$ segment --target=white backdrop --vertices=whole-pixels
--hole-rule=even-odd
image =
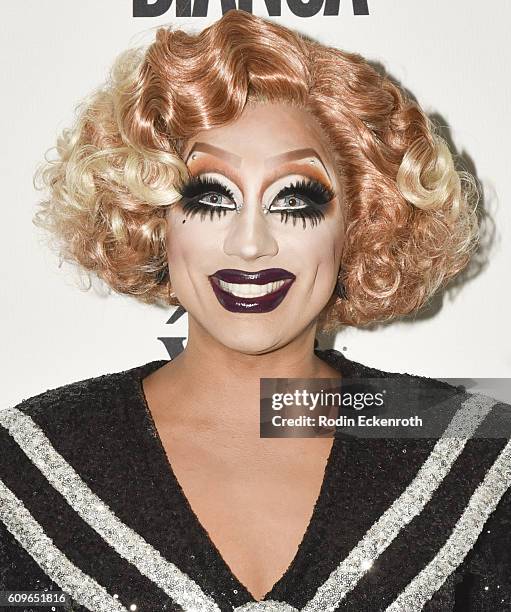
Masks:
[[[103,81],[115,56],[126,47],[148,40],[148,30],[172,22],[195,32],[220,17],[220,0],[211,0],[208,18],[175,18],[175,7],[159,18],[133,18],[131,0],[26,0],[2,4],[1,21],[2,84],[1,111],[3,148],[1,166],[3,194],[1,327],[3,380],[0,403],[3,408],[52,387],[104,373],[116,371],[169,356],[158,337],[186,335],[186,316],[174,325],[165,325],[172,311],[144,305],[126,297],[79,291],[72,268],[58,269],[56,257],[47,250],[31,220],[40,195],[32,186],[32,175],[47,149],[54,145],[58,132],[71,123],[76,103]],[[511,244],[509,153],[510,80],[507,72],[511,59],[509,36],[511,3],[468,0],[369,0],[370,16],[354,16],[350,0],[341,0],[340,16],[301,18],[291,15],[286,6],[277,21],[339,48],[359,52],[383,66],[418,99],[427,112],[435,113],[447,127],[457,152],[470,162],[484,188],[484,206],[495,226],[491,248],[485,253],[488,262],[477,276],[435,302],[429,314],[372,330],[348,329],[338,334],[333,344],[350,358],[389,371],[402,371],[440,378],[511,377],[511,338],[509,321]],[[263,0],[254,0],[254,13],[267,16]]]

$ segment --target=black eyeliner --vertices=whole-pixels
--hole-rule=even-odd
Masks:
[[[324,211],[322,210],[336,195],[334,191],[319,181],[312,179],[302,179],[285,187],[275,196],[273,202],[281,198],[288,196],[296,196],[304,200],[307,206],[302,208],[294,209],[290,207],[283,208],[272,211],[270,206],[268,212],[272,213],[280,213],[281,217],[281,221],[286,223],[291,218],[294,227],[298,219],[302,219],[302,227],[306,230],[307,220],[313,228],[324,219]]]
[[[183,198],[187,200],[192,200],[209,192],[217,192],[234,201],[234,195],[231,190],[216,179],[212,177],[193,176],[181,187],[180,192]]]
[[[336,195],[334,191],[319,181],[312,179],[302,179],[285,187],[278,193],[275,199],[281,198],[290,195],[295,195],[302,196],[311,203],[317,205],[322,206],[330,202]]]
[[[280,213],[282,222],[287,222],[290,218],[295,226],[297,219],[301,219],[305,230],[307,221],[313,226],[317,225],[324,217],[323,208],[336,196],[335,191],[315,179],[301,179],[281,189],[275,197],[272,204],[277,200],[289,196],[295,196],[303,200],[307,206],[293,210],[292,206],[271,211],[271,204],[267,212],[274,213]],[[214,194],[219,194],[231,200],[236,207],[233,192],[216,178],[200,176],[191,177],[182,187],[180,191],[182,198],[182,208],[187,216],[193,216],[199,214],[202,221],[207,215],[212,220],[215,215],[219,218],[223,216],[230,210],[236,210],[232,208],[205,204],[199,200],[207,195]]]

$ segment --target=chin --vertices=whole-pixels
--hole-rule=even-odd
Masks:
[[[209,328],[209,332],[213,335],[218,342],[230,349],[249,355],[259,355],[271,352],[285,346],[302,334],[311,324],[310,320],[297,321],[297,317],[287,316],[269,317],[265,319],[265,315],[244,315],[240,318],[233,317],[213,329]]]
[[[270,352],[284,346],[299,334],[301,330],[295,323],[289,327],[289,322],[293,320],[287,317],[275,316],[275,312],[270,315],[266,314],[241,314],[225,312],[225,315],[215,321],[209,320],[205,328],[216,341],[227,348],[248,355],[258,355]]]
[[[289,342],[292,338],[288,338],[281,328],[274,325],[267,327],[260,324],[238,325],[232,325],[220,330],[216,330],[215,337],[220,343],[230,349],[244,354],[253,355],[258,355],[270,352],[282,347]]]

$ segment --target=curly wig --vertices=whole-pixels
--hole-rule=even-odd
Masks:
[[[277,24],[242,11],[233,10],[196,35],[178,29],[160,28],[150,47],[125,51],[115,62],[109,80],[81,105],[74,127],[64,131],[57,143],[57,156],[40,170],[39,176],[48,194],[34,217],[34,223],[54,235],[62,260],[70,260],[104,280],[116,292],[134,296],[146,303],[177,304],[170,287],[166,250],[166,208],[180,200],[179,188],[189,173],[180,155],[188,139],[196,133],[237,119],[249,102],[281,102],[307,109],[322,126],[344,185],[346,225],[342,272],[348,299],[332,299],[320,317],[322,329],[332,329],[342,324],[360,326],[410,313],[423,305],[439,288],[466,266],[478,238],[476,182],[470,174],[456,170],[450,150],[422,109],[386,76],[375,71],[362,56],[321,45]]]

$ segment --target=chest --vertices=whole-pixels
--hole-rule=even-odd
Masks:
[[[260,448],[251,448],[241,452],[237,449],[227,449],[221,443],[217,448],[196,438],[190,449],[189,438],[180,436],[181,441],[163,437],[162,444],[171,463],[172,475],[196,528],[205,532],[209,543],[224,563],[255,599],[262,599],[283,576],[297,556],[302,544],[312,530],[322,492],[327,485],[328,472],[327,467],[333,440],[312,441],[312,452],[290,453],[290,448],[280,449],[275,444]],[[297,441],[281,440],[280,444]]]

